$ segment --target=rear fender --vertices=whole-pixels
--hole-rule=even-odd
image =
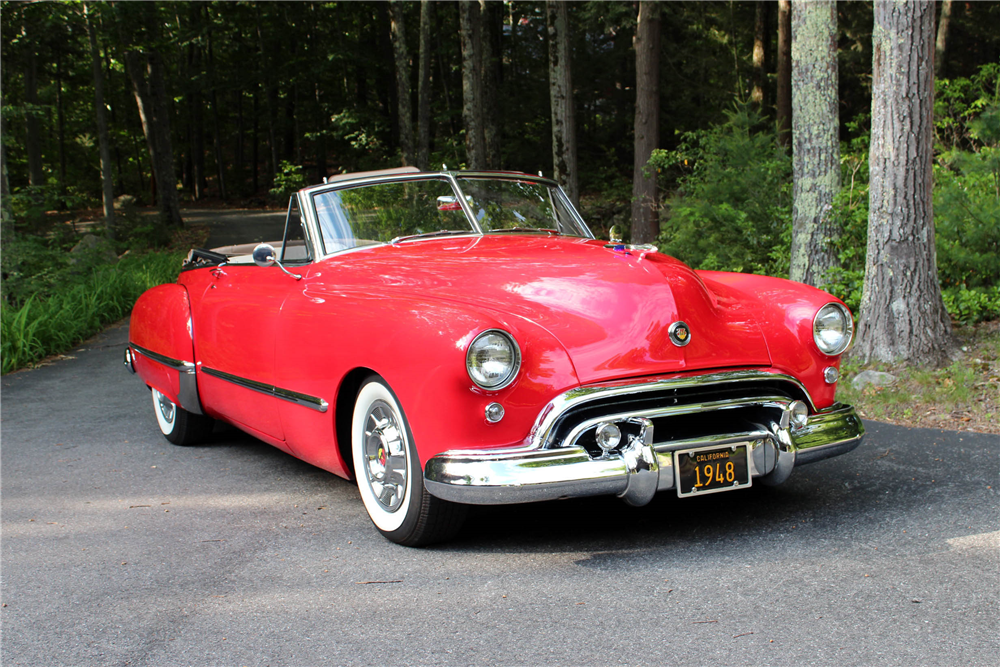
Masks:
[[[133,353],[135,370],[147,385],[156,389],[189,412],[196,414],[203,414],[198,394],[197,385],[190,303],[187,290],[183,285],[172,283],[151,288],[139,297],[131,313],[129,333],[129,346]]]

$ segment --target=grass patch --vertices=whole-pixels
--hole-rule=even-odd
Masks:
[[[846,362],[842,369],[842,378],[837,391],[837,400],[854,405],[863,418],[903,425],[1000,434],[1000,320],[960,328],[955,331],[961,347],[961,354],[953,363],[943,369],[929,369],[915,366],[878,364],[860,365]],[[893,374],[897,378],[891,385],[879,388],[870,385],[861,390],[855,389],[850,382],[863,370],[876,370]]]
[[[96,333],[108,324],[121,319],[129,313],[139,295],[150,287],[176,280],[185,252],[172,251],[127,254],[114,264],[99,266],[58,289],[30,296],[17,308],[6,303],[0,304],[0,371],[5,374],[32,364],[48,356],[62,353]]]

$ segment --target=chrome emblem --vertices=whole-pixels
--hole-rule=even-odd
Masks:
[[[686,346],[691,340],[691,332],[687,324],[681,321],[673,322],[668,329],[668,335],[672,343],[677,346],[680,347]]]

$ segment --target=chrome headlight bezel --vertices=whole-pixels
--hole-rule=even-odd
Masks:
[[[812,329],[815,346],[824,354],[832,357],[841,355],[849,348],[853,340],[855,326],[853,318],[849,310],[842,304],[835,302],[830,302],[821,307],[814,316]],[[825,332],[829,332],[833,330],[825,327],[821,329],[822,323],[831,314],[837,314],[843,324],[843,332],[840,339],[833,344],[821,335]]]
[[[512,334],[500,329],[489,329],[479,333],[468,346],[466,357],[466,370],[471,381],[478,387],[487,391],[498,391],[507,387],[517,378],[521,363],[521,353],[518,345]],[[476,369],[482,366],[481,362],[477,363],[478,357],[477,353],[488,339],[494,345],[499,340],[510,349],[510,362],[504,374],[496,381],[492,382],[485,379]]]

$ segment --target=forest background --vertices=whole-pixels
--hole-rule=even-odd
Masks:
[[[560,155],[574,152],[573,186],[567,189],[598,236],[616,224],[633,235],[635,184],[644,176],[654,181],[655,240],[661,249],[697,267],[788,275],[792,228],[792,155],[779,93],[781,58],[777,2],[657,2],[655,144],[649,161],[637,160],[637,44],[639,2],[562,2],[574,121],[569,132],[553,120],[559,82],[550,62],[551,19],[545,2],[290,2],[0,3],[3,142],[2,364],[4,373],[71,346],[103,324],[124,316],[143,288],[175,278],[179,245],[186,244],[181,203],[249,207],[286,202],[289,191],[336,173],[396,166],[501,168],[566,176]],[[934,116],[934,212],[939,276],[947,309],[957,323],[1000,318],[1000,2],[938,2],[938,45]],[[831,215],[840,229],[839,264],[823,284],[857,312],[861,300],[868,226],[868,153],[872,98],[872,4],[840,1],[835,8],[841,184]],[[95,242],[81,244],[76,211],[98,207],[102,200],[101,123],[108,137],[104,164],[117,209]],[[463,75],[474,52],[478,90]],[[136,207],[159,205],[161,216],[141,216]]]

